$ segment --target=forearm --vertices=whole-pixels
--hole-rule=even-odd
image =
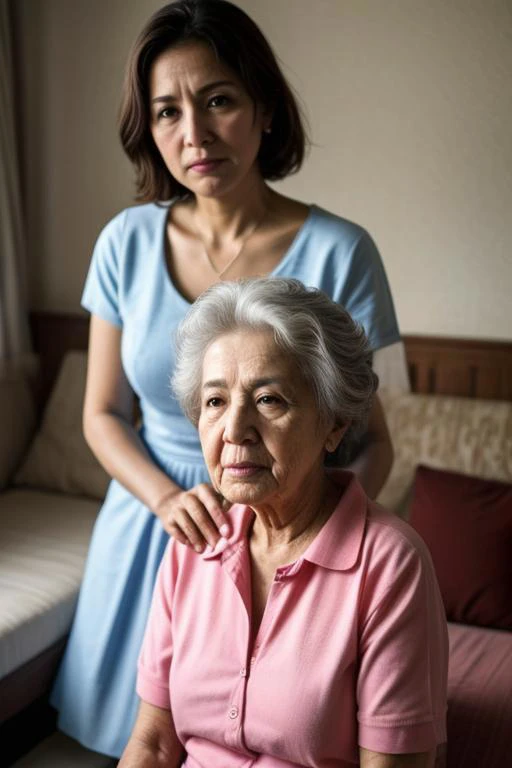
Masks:
[[[84,419],[84,434],[91,449],[107,472],[143,502],[146,506],[155,512],[161,499],[173,492],[179,492],[179,487],[154,463],[133,426],[125,421],[122,417],[106,412],[99,412]]]
[[[391,470],[394,455],[393,446],[380,399],[376,395],[371,411],[368,423],[368,429],[361,450],[347,467],[357,475],[367,495],[372,499],[376,498],[384,485]]]
[[[163,751],[153,747],[132,736],[118,765],[118,768],[179,768],[182,760],[182,752],[181,748],[172,755],[167,751]]]
[[[182,543],[192,546],[200,553],[208,543],[214,547],[221,534],[226,535],[223,526],[229,524],[220,499],[209,483],[202,483],[191,489],[182,489],[167,476],[152,460],[135,429],[120,416],[104,411],[84,419],[84,431],[89,445],[107,472],[138,498],[157,516],[166,532]]]
[[[357,456],[346,468],[354,472],[358,477],[361,484],[370,499],[374,499],[378,496],[388,476],[392,466],[393,460],[393,450],[391,442],[385,439],[373,438],[369,435],[362,450]]]
[[[142,701],[134,728],[131,737],[118,765],[118,768],[180,768],[184,755],[184,749],[177,736],[171,712],[154,706]]]
[[[403,754],[383,754],[360,748],[360,768],[433,768],[435,759],[435,751],[427,753]]]

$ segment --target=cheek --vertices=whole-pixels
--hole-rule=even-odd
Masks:
[[[171,133],[168,131],[161,130],[161,131],[152,131],[152,137],[155,144],[162,157],[163,157],[167,165],[175,165],[177,160],[177,152],[175,146],[175,142]]]
[[[226,121],[224,125],[224,131],[226,138],[227,136],[246,150],[249,142],[257,154],[261,140],[261,131],[259,130],[257,121],[253,121],[252,115],[242,115],[234,116]]]
[[[223,443],[221,437],[221,433],[217,425],[208,423],[206,420],[199,420],[198,427],[198,431],[203,454],[206,462],[209,468],[214,468],[210,465],[217,463],[220,458]]]

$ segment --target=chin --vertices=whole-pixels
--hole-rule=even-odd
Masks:
[[[231,487],[225,490],[221,490],[223,497],[231,504],[240,504],[250,506],[263,502],[267,498],[268,494],[258,489],[247,487],[235,488]]]

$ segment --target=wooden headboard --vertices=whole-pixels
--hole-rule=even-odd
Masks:
[[[445,338],[418,336],[405,336],[404,340],[412,391],[427,394],[451,395],[485,399],[512,400],[512,342],[490,342],[478,340]]]
[[[487,399],[512,400],[512,342],[489,342],[477,340],[444,338],[408,335],[403,338],[405,346],[412,391],[420,393],[476,397]],[[86,349],[88,337],[88,316],[45,312],[33,312],[30,317],[34,347],[41,359],[41,399],[45,401],[64,355],[69,349]]]

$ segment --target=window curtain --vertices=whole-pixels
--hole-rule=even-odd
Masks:
[[[27,372],[33,365],[30,340],[26,291],[26,255],[24,245],[24,234],[18,149],[16,134],[12,22],[10,10],[10,0],[0,0],[0,377],[10,373]]]

